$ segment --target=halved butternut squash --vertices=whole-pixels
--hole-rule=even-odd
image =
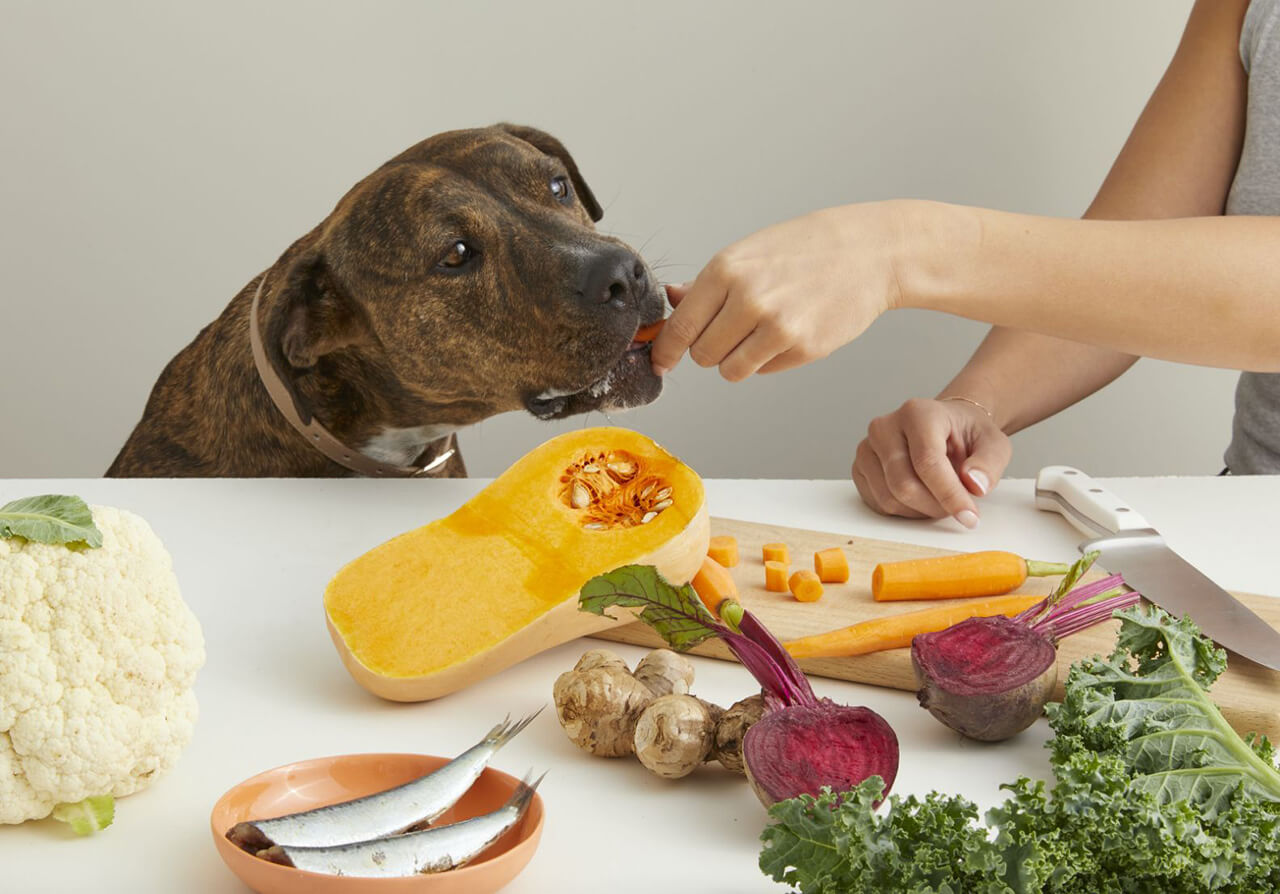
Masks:
[[[416,702],[446,695],[555,645],[635,619],[624,611],[617,621],[577,610],[577,596],[585,581],[625,564],[653,564],[672,583],[687,583],[699,568],[709,545],[709,521],[702,482],[696,473],[647,437],[619,427],[597,427],[560,435],[534,449],[451,515],[392,539],[347,564],[328,584],[324,601],[329,631],[347,669],[359,683],[382,698]]]

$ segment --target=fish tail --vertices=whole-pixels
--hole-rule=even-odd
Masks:
[[[535,792],[546,774],[545,772],[530,783],[531,770],[517,786],[511,797],[504,807],[516,808],[518,816],[522,816],[527,809]]]
[[[283,848],[277,845],[257,851],[256,856],[268,862],[274,863],[285,866],[293,867],[294,863]]]
[[[491,744],[496,749],[507,743],[524,729],[545,709],[545,704],[535,712],[513,723],[508,715],[503,722],[495,726],[487,735],[485,741]]]

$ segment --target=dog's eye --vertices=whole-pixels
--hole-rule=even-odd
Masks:
[[[463,267],[473,260],[478,253],[466,242],[459,240],[453,244],[448,252],[439,263],[440,267],[456,270]]]
[[[572,190],[569,182],[567,178],[563,176],[556,176],[550,180],[549,186],[552,194],[558,200],[567,204],[572,198]]]

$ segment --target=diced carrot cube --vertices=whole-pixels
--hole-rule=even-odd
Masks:
[[[843,550],[837,547],[827,549],[814,552],[814,568],[820,581],[826,583],[843,583],[849,580],[849,568],[847,558]]]
[[[763,559],[766,562],[774,561],[789,565],[789,554],[787,544],[778,542],[764,544],[762,549]]]
[[[786,563],[770,560],[764,563],[765,571],[765,589],[772,592],[788,592],[787,579],[789,567]]]
[[[791,575],[788,584],[790,590],[797,601],[806,602],[814,602],[820,599],[823,594],[823,587],[816,573],[803,568]]]
[[[707,555],[721,565],[727,568],[736,566],[739,561],[738,543],[734,537],[727,535],[711,536]]]

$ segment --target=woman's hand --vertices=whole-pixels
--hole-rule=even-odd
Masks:
[[[902,230],[897,202],[852,205],[819,211],[763,229],[718,252],[690,285],[667,287],[674,311],[652,346],[652,366],[659,375],[673,368],[687,350],[694,362],[703,367],[718,366],[724,378],[736,382],[754,374],[781,371],[824,357],[861,334],[881,313],[898,303],[899,296],[895,263]]]
[[[975,497],[987,494],[1000,478],[1012,455],[1009,438],[980,406],[959,399],[912,399],[890,414],[873,419],[868,428],[868,436],[858,445],[851,473],[859,493],[868,505],[882,514],[919,518],[952,517],[970,529],[979,523]]]

